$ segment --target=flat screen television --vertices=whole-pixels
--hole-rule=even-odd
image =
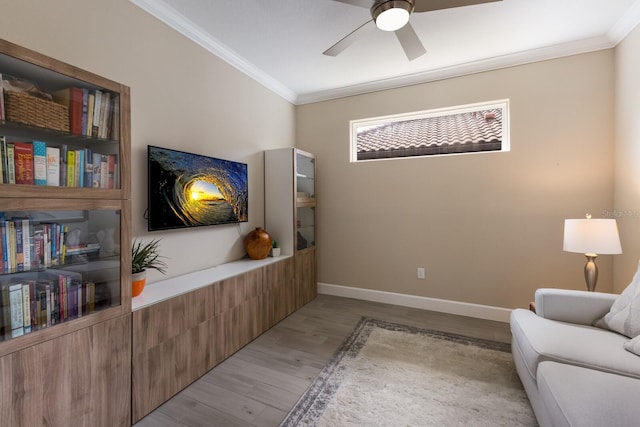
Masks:
[[[149,145],[148,150],[148,231],[153,231],[244,222],[248,222],[248,171],[247,164]]]

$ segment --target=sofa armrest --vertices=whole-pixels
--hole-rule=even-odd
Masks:
[[[540,316],[549,319],[577,324],[590,325],[596,320],[608,313],[613,303],[619,295],[615,294],[561,289],[541,288],[535,291],[536,313]]]

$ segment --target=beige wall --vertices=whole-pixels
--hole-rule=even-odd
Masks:
[[[170,277],[242,257],[242,235],[263,222],[262,150],[296,145],[319,156],[319,282],[506,307],[525,306],[539,285],[583,289],[583,255],[562,253],[562,219],[615,209],[632,214],[620,218],[624,255],[616,258],[616,288],[619,292],[634,271],[639,251],[635,234],[640,216],[632,215],[638,211],[638,122],[637,83],[633,80],[640,66],[633,53],[640,43],[638,29],[614,51],[605,51],[349,98],[295,107],[125,0],[61,0],[54,2],[0,0],[0,37],[128,85],[132,88],[133,235],[144,238],[161,237],[163,254],[168,258]],[[349,164],[348,159],[348,120],[504,98],[511,99],[511,153],[506,153]],[[249,163],[250,175],[250,224],[226,226],[146,233],[146,144],[170,147]],[[599,290],[613,290],[613,256],[601,256]],[[613,202],[614,81],[618,84],[615,206]],[[427,280],[420,281],[415,278],[415,267],[426,267]],[[151,282],[163,278],[152,271]]]
[[[244,255],[241,236],[264,222],[263,150],[294,145],[294,107],[281,98],[149,15],[126,0],[60,0],[51,2],[30,0],[0,0],[0,37],[125,84],[131,87],[132,115],[132,160],[133,236],[145,238],[162,238],[161,248],[168,261],[168,276],[174,276],[240,258]],[[241,226],[220,226],[148,234],[143,216],[147,205],[146,174],[146,144],[178,149],[249,163],[249,223]],[[153,271],[148,281],[156,281],[164,277]]]
[[[640,58],[637,54],[640,50],[640,27],[634,30],[616,49],[615,61],[616,65],[616,86],[615,123],[616,137],[615,160],[615,215],[618,221],[623,249],[623,254],[615,257],[615,291],[620,292],[628,285],[637,269],[640,256],[640,113],[640,83],[637,78],[640,74]]]
[[[543,286],[585,289],[582,271],[585,256],[562,252],[563,219],[581,217],[589,211],[596,217],[613,206],[613,153],[614,51],[608,50],[381,92],[300,106],[297,110],[297,146],[318,155],[318,214],[319,282],[503,307],[526,307],[536,288]],[[349,120],[501,99],[510,98],[511,124],[511,152],[349,164]],[[612,291],[612,256],[602,256],[598,261],[600,278],[597,290]],[[426,280],[416,280],[416,267],[426,267]]]

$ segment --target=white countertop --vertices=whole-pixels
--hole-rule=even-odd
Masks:
[[[213,283],[257,269],[283,260],[291,257],[291,255],[283,255],[275,258],[271,257],[260,260],[252,260],[247,258],[198,271],[152,283],[146,285],[142,293],[138,296],[132,298],[132,310],[135,311],[142,308],[193,290],[207,286]]]

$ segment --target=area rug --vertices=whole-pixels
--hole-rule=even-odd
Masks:
[[[327,427],[344,426],[533,426],[537,425],[531,407],[517,375],[508,344],[484,340],[392,323],[364,317],[282,422],[280,427],[307,426]]]

